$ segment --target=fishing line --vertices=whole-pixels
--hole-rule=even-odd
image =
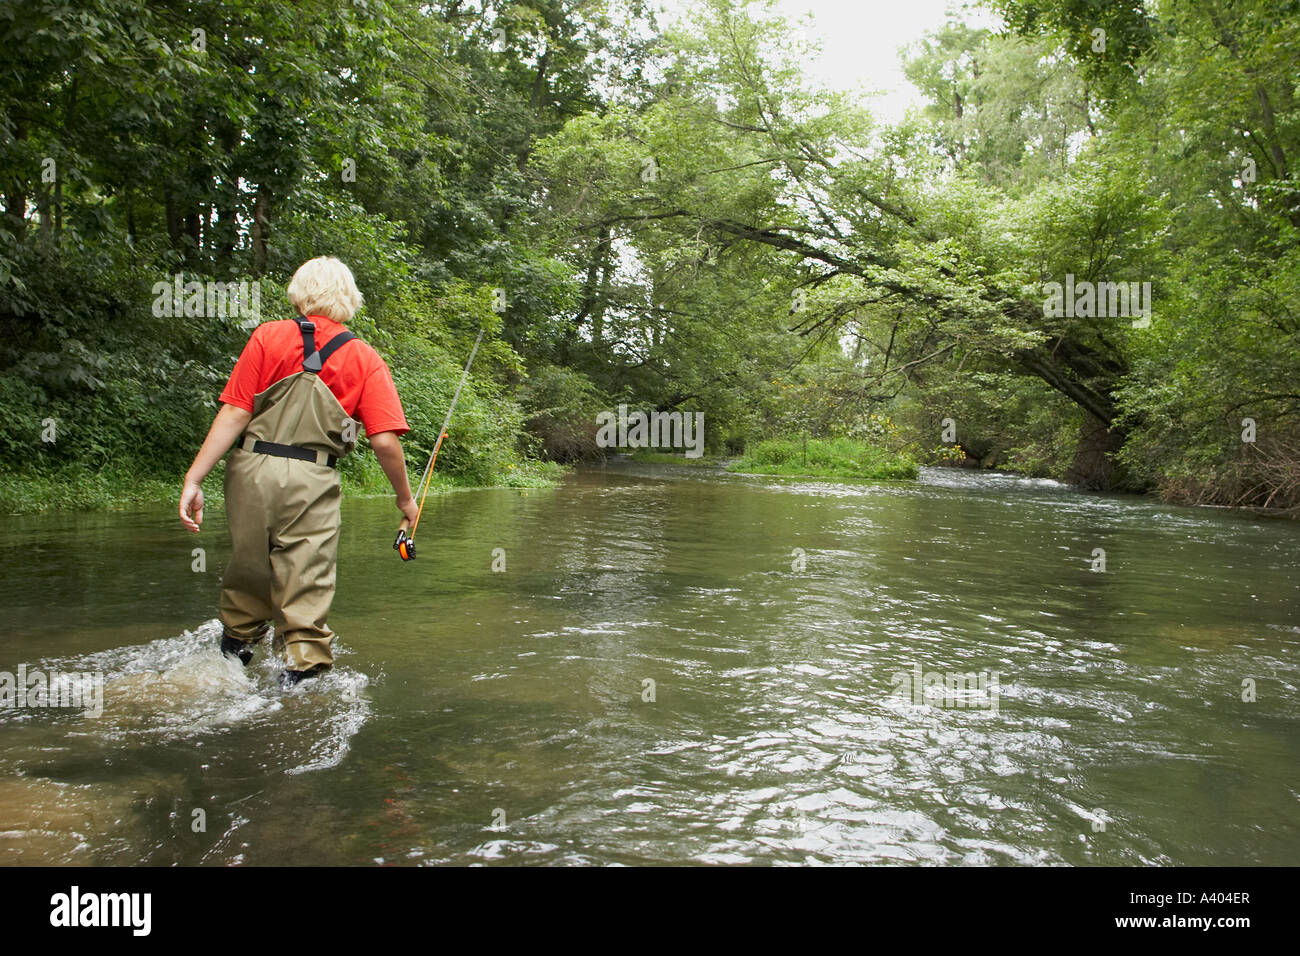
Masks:
[[[415,556],[414,537],[422,513],[436,460],[443,442],[448,436],[447,430],[485,331],[485,326],[481,326],[458,385],[454,394],[434,448],[418,485],[419,505],[414,523],[407,519],[403,519],[393,546],[404,561],[414,560]],[[409,523],[410,529],[408,535],[407,528]]]

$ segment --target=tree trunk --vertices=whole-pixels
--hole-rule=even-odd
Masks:
[[[15,173],[6,171],[4,179],[5,225],[19,243],[23,239],[27,226],[26,210],[27,204],[27,187],[23,179]],[[15,146],[26,139],[26,128],[21,120],[15,120],[12,132],[13,140]]]
[[[181,250],[183,237],[183,224],[178,205],[175,195],[171,188],[164,188],[164,205],[165,225],[170,247],[174,250]]]
[[[56,173],[53,194],[54,224],[54,235],[57,242],[61,235],[63,226],[63,179],[61,166]]]
[[[184,258],[189,267],[196,270],[201,268],[202,254],[202,224],[201,206],[184,218]]]
[[[218,140],[227,159],[227,168],[218,174],[218,183],[216,187],[216,221],[213,227],[211,243],[217,273],[223,276],[230,276],[238,234],[237,217],[238,187],[232,160],[239,142],[238,130],[231,122],[223,121],[218,128]]]
[[[550,52],[549,36],[547,45],[539,59],[530,100],[530,110],[525,127],[523,140],[516,155],[516,164],[520,174],[524,173],[528,163],[531,150],[533,128],[542,111]]]
[[[1067,482],[1088,490],[1103,491],[1135,490],[1113,457],[1122,448],[1126,436],[1122,431],[1104,422],[1092,414],[1086,414],[1081,426],[1074,459],[1066,475]]]
[[[271,196],[269,187],[265,184],[259,184],[256,194],[251,234],[252,252],[252,270],[254,278],[260,278],[265,272],[267,263],[270,226],[270,216]]]
[[[603,335],[603,321],[607,306],[612,265],[611,258],[611,231],[609,225],[602,225],[598,234],[598,239],[589,261],[583,284],[583,297],[581,305],[570,327],[569,338],[573,339],[583,324],[589,322],[592,342],[598,345]]]
[[[52,188],[42,190],[37,201],[37,206],[39,226],[39,234],[42,241],[48,244],[52,240],[53,230],[52,207]]]

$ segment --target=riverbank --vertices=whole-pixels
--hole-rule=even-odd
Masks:
[[[632,461],[643,464],[661,464],[682,465],[700,467],[717,467],[731,459],[718,456],[703,455],[697,458],[690,458],[682,454],[659,452],[647,449],[637,449],[628,456]]]
[[[0,514],[14,515],[66,511],[115,511],[146,504],[178,504],[183,475],[179,474],[172,478],[139,475],[122,468],[109,467],[97,470],[73,466],[59,471],[0,474]],[[480,482],[435,472],[430,481],[430,495],[464,488],[541,488],[554,486],[569,470],[565,465],[524,459],[520,464],[508,464],[496,481]],[[341,473],[344,495],[369,497],[393,494],[387,479],[374,456],[367,456]],[[206,508],[224,502],[224,459],[202,483]],[[422,466],[415,464],[410,474],[413,490]]]

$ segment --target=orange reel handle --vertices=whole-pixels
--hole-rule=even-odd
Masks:
[[[398,552],[403,561],[415,560],[416,555],[415,546],[413,538],[407,535],[407,530],[410,520],[404,519],[400,526],[393,546]]]

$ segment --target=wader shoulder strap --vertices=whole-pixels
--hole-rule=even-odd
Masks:
[[[319,352],[319,357],[322,364],[339,348],[357,337],[350,331],[344,331],[332,338]]]
[[[314,342],[315,323],[305,320],[297,320],[302,333],[304,354],[303,369],[313,373],[319,373],[323,367],[323,363],[339,348],[357,337],[352,332],[348,331],[341,332],[330,340],[323,348],[317,351]]]

